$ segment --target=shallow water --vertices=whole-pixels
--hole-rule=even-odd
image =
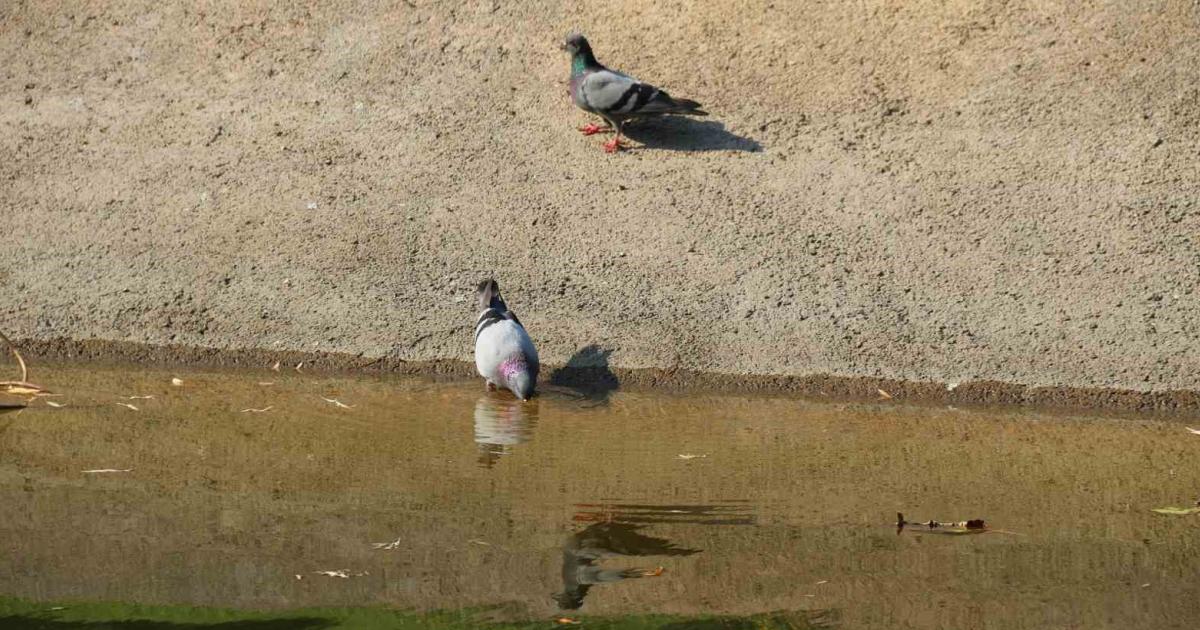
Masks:
[[[481,383],[309,376],[286,371],[192,372],[38,367],[37,380],[63,395],[34,401],[28,410],[0,414],[0,594],[49,600],[109,600],[254,608],[376,604],[421,609],[492,607],[492,617],[520,619],[585,614],[805,611],[816,626],[905,628],[1192,627],[1200,612],[1200,518],[1151,514],[1153,507],[1191,504],[1200,490],[1200,439],[1168,420],[1067,417],[1030,412],[909,407],[898,403],[836,404],[775,397],[676,395],[620,390],[584,393],[557,387],[528,403],[484,392]],[[987,519],[988,533],[945,536],[895,528],[897,511],[913,521]]]

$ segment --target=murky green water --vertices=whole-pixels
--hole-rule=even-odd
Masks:
[[[861,628],[1192,628],[1200,616],[1200,517],[1154,515],[1152,507],[1192,504],[1200,490],[1200,440],[1175,422],[862,404],[820,404],[795,399],[553,390],[524,405],[473,382],[330,378],[270,370],[221,373],[39,367],[36,380],[64,394],[0,416],[0,594],[42,600],[97,600],[251,608],[380,605],[427,610],[490,606],[498,618],[664,613],[798,611],[818,625]],[[987,519],[988,533],[954,536],[895,530],[897,511],[911,520]]]

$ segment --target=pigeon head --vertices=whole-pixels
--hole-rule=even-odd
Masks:
[[[501,362],[500,371],[508,389],[516,396],[522,400],[529,400],[533,393],[536,381],[536,373],[532,372],[528,363],[523,357],[517,357]]]
[[[571,32],[567,37],[561,48],[571,56],[573,61],[573,69],[580,69],[594,67],[598,65],[588,41],[584,35],[578,32]]]

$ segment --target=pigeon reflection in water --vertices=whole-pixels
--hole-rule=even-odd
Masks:
[[[501,456],[511,453],[511,447],[529,441],[532,437],[538,414],[538,403],[536,399],[525,402],[512,397],[508,393],[494,392],[483,396],[476,403],[474,414],[474,438],[479,450],[478,464],[488,468],[493,467]]]
[[[607,557],[620,556],[641,557],[650,556],[687,556],[701,552],[697,549],[680,548],[668,540],[644,535],[638,532],[643,526],[633,524],[616,522],[595,523],[568,537],[563,546],[563,562],[562,569],[563,591],[553,596],[562,610],[580,609],[589,590],[593,585],[616,582],[626,579],[652,576],[660,574],[645,568],[607,569],[596,566],[598,562]]]

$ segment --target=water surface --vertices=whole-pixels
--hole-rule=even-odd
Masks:
[[[527,404],[484,390],[481,384],[422,379],[323,377],[289,371],[191,372],[39,366],[37,380],[63,395],[35,400],[27,410],[0,414],[0,594],[42,600],[97,600],[255,608],[380,605],[423,610],[480,607],[496,618],[529,619],[587,615],[798,612],[816,626],[902,628],[1191,627],[1200,616],[1200,517],[1162,517],[1150,508],[1191,503],[1200,491],[1200,440],[1169,420],[1064,416],[1041,413],[813,402],[798,399],[554,388]],[[984,534],[942,535],[895,529],[897,511],[913,521],[985,519],[992,530]]]

